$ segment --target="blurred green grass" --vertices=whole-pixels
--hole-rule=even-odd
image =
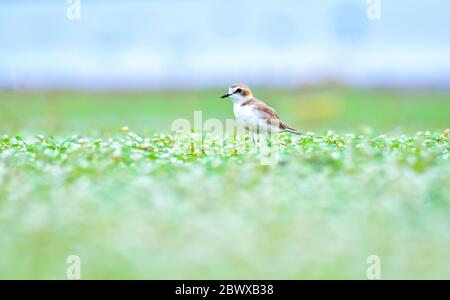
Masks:
[[[169,132],[171,123],[176,119],[181,118],[192,120],[194,111],[202,111],[203,119],[216,118],[223,120],[233,117],[231,101],[222,101],[218,99],[224,90],[181,91],[127,92],[83,92],[61,91],[42,92],[22,91],[0,91],[0,131],[12,134],[43,132],[53,134],[84,134],[101,132],[107,134],[125,125],[139,133],[150,134],[157,132]],[[255,96],[265,101],[276,109],[284,120],[293,126],[305,131],[317,131],[322,132],[328,129],[349,132],[363,132],[369,128],[378,132],[392,132],[413,133],[419,130],[443,130],[449,126],[450,114],[450,91],[405,91],[383,90],[362,90],[343,88],[309,88],[285,90],[265,89],[254,88]]]
[[[212,136],[204,139],[196,133],[177,136],[159,135],[145,138],[125,130],[120,134],[102,139],[97,137],[0,136],[0,279],[63,279],[67,268],[66,259],[69,255],[79,255],[83,279],[366,279],[367,256],[378,255],[382,261],[382,279],[437,279],[450,278],[449,258],[450,240],[449,229],[450,198],[449,139],[442,133],[424,133],[402,137],[338,135],[317,136],[311,133],[300,137],[289,135],[282,136],[279,160],[270,165],[261,165],[260,154],[235,150],[244,148],[245,140],[224,139],[225,147]],[[192,141],[203,141],[202,151],[194,152],[190,146]]]

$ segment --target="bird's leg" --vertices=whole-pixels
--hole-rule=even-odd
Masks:
[[[268,133],[265,137],[265,142],[267,146],[271,146],[272,145],[272,141],[270,133],[269,135]]]
[[[257,144],[258,140],[257,135],[257,133],[252,133],[252,139],[255,144]]]

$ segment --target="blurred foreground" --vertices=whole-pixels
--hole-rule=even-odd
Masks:
[[[81,257],[81,279],[145,278],[158,279],[320,279],[340,278],[366,279],[367,259],[371,254],[381,257],[382,279],[449,279],[450,239],[449,230],[450,196],[449,139],[441,133],[423,133],[401,137],[346,135],[329,134],[325,136],[307,135],[300,137],[282,136],[279,148],[280,158],[274,165],[261,165],[258,155],[250,155],[241,149],[256,147],[242,140],[221,140],[207,136],[202,147],[193,151],[191,144],[201,141],[201,136],[194,134],[185,136],[163,135],[143,137],[125,130],[120,134],[106,138],[31,136],[0,136],[0,213],[1,233],[0,278],[66,278],[67,258],[71,254]]]

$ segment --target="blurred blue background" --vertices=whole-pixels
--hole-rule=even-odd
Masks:
[[[434,0],[430,1],[381,0],[381,20],[371,20],[365,15],[368,7],[366,0],[278,1],[273,0],[219,1],[192,0],[138,1],[119,1],[81,0],[81,18],[73,21],[67,18],[68,3],[64,0],[28,1],[0,0],[0,88],[29,89],[63,88],[74,89],[138,89],[222,87],[236,81],[272,86],[292,86],[318,84],[331,81],[359,87],[448,87],[450,83],[450,2]]]

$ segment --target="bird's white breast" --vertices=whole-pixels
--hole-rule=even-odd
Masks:
[[[249,121],[253,121],[257,120],[258,117],[253,110],[251,105],[245,105],[243,106],[239,104],[235,104],[233,108],[234,110],[234,114],[238,122],[245,123]]]
[[[235,104],[233,107],[235,117],[238,123],[244,126],[250,130],[255,132],[258,130],[262,132],[267,130],[267,123],[255,109],[252,105],[245,105],[243,106],[239,104]]]

